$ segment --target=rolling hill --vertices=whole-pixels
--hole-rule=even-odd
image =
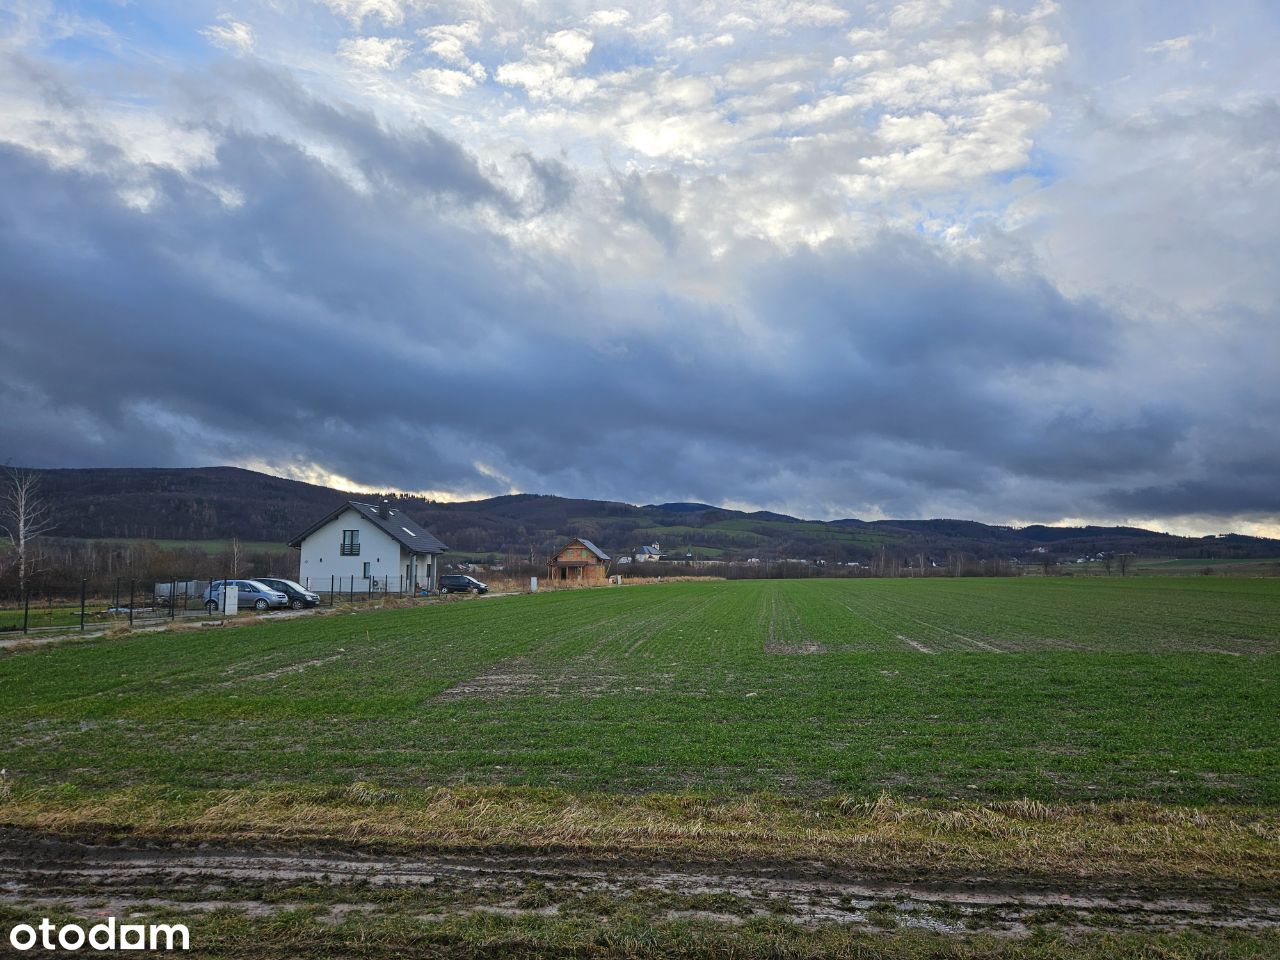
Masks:
[[[1130,527],[1007,527],[953,519],[865,521],[851,518],[831,521],[806,520],[770,512],[742,512],[700,503],[668,503],[645,506],[535,494],[519,494],[461,503],[439,503],[413,497],[390,496],[395,505],[434,531],[456,554],[542,556],[570,536],[586,537],[612,553],[624,553],[643,543],[660,542],[666,552],[712,559],[821,559],[835,562],[868,559],[883,549],[905,558],[961,552],[975,558],[1070,556],[1106,551],[1182,559],[1280,557],[1280,541],[1239,535],[1189,538]],[[40,471],[43,492],[59,517],[55,537],[103,539],[210,540],[237,537],[247,541],[284,542],[345,499],[376,500],[378,495],[356,494],[232,467],[202,468],[57,469]]]

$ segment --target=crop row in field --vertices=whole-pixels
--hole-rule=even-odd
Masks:
[[[1200,651],[1222,653],[1262,653],[1280,650],[1280,584],[1262,580],[1174,581],[1136,578],[1089,581],[1021,579],[844,582],[835,580],[810,581],[788,591],[799,608],[800,619],[815,641],[834,649],[855,649],[978,650],[990,652],[1022,652],[1054,649],[1102,652]]]

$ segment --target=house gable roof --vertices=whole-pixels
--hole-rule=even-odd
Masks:
[[[318,530],[339,517],[348,510],[353,510],[414,554],[436,554],[444,552],[448,549],[443,543],[400,510],[390,509],[386,517],[382,516],[375,506],[356,501],[347,501],[331,513],[291,540],[288,545],[299,549],[303,541]]]
[[[602,561],[608,562],[611,558],[595,545],[591,541],[580,538],[574,538],[557,552],[557,556],[574,543],[580,544]]]

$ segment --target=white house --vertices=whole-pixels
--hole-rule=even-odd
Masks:
[[[663,555],[657,542],[652,544],[640,547],[636,550],[634,556],[636,562],[656,561],[661,559]]]
[[[444,544],[401,511],[393,509],[385,499],[377,506],[350,500],[291,541],[289,545],[300,550],[299,579],[311,589],[325,591],[354,583],[356,589],[367,589],[390,579],[390,590],[414,591],[418,587],[435,590],[439,574],[439,555],[447,549]]]

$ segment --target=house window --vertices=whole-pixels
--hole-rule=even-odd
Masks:
[[[363,574],[362,574],[365,579],[369,579],[371,576],[371,563],[367,561],[363,563]]]
[[[342,531],[341,555],[346,556],[358,556],[360,553],[359,530],[354,529]]]

